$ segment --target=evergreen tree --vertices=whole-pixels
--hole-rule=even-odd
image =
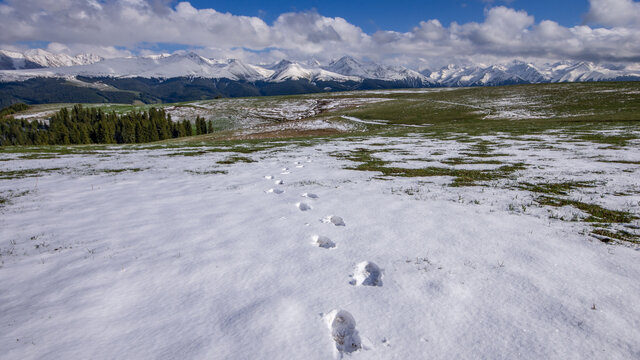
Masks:
[[[146,112],[133,112],[123,115],[119,115],[112,111],[108,113],[99,108],[85,108],[81,105],[75,105],[71,109],[63,108],[49,118],[48,124],[36,121],[18,120],[8,117],[0,118],[0,146],[7,145],[79,144],[98,143],[140,143],[167,139],[173,137],[191,136],[195,130],[202,134],[210,132],[204,118],[196,117],[196,130],[188,120],[173,122],[170,115],[163,110],[153,108]]]
[[[115,143],[115,128],[114,124],[104,120],[99,121],[97,129],[98,143],[107,144]]]
[[[185,120],[181,123],[183,123],[185,130],[185,136],[191,136],[193,135],[193,131],[191,123],[187,120]]]

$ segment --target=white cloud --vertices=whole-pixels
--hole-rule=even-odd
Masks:
[[[0,15],[5,16],[10,15],[13,10],[12,8],[6,5],[2,4],[0,4]]]
[[[628,26],[640,28],[640,2],[629,0],[590,0],[590,10],[586,18],[588,21],[605,26]]]
[[[88,53],[98,55],[105,58],[124,57],[133,55],[131,51],[118,49],[112,46],[98,46],[86,44],[63,44],[55,42],[50,42],[45,50],[54,53],[64,53],[73,56],[79,54],[83,54]]]
[[[408,32],[380,31],[370,35],[341,17],[326,17],[316,12],[297,12],[281,14],[271,25],[256,17],[240,16],[209,9],[197,9],[188,2],[181,2],[172,7],[172,0],[5,0],[0,6],[0,43],[15,44],[25,41],[43,41],[52,43],[49,48],[69,53],[93,51],[104,57],[122,56],[136,51],[146,53],[158,43],[179,44],[211,57],[236,57],[252,62],[270,61],[285,57],[300,60],[315,58],[324,61],[347,54],[363,58],[420,67],[433,67],[452,62],[488,62],[514,58],[546,60],[567,59],[580,60],[634,62],[640,61],[640,3],[629,0],[592,0],[587,18],[590,24],[600,24],[609,27],[578,26],[569,28],[549,20],[536,21],[529,13],[504,6],[487,8],[484,21],[444,26],[436,19],[423,21]]]

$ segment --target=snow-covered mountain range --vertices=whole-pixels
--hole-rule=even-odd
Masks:
[[[462,66],[450,65],[434,72],[426,71],[422,73],[435,83],[445,86],[484,86],[525,83],[585,82],[590,81],[621,80],[640,80],[640,64],[625,66],[606,64],[597,64],[589,62],[575,62],[563,61],[538,67],[532,64],[519,61],[513,61],[507,64],[493,65],[484,67],[480,66]]]
[[[49,68],[65,67],[77,65],[86,65],[105,60],[101,57],[93,54],[81,54],[76,56],[72,56],[65,54],[56,54],[40,49],[32,49],[24,52],[20,52],[4,50],[0,50],[0,70],[15,70],[26,69]]]
[[[303,63],[285,60],[269,65],[251,65],[236,59],[209,59],[193,53],[105,59],[95,55],[86,54],[73,57],[65,54],[56,54],[36,49],[22,53],[0,50],[0,81],[18,81],[34,78],[72,78],[76,76],[126,78],[136,77],[165,79],[169,78],[188,77],[254,82],[259,81],[276,83],[291,80],[306,80],[310,82],[335,82],[342,83],[372,80],[392,83],[396,86],[417,87],[444,86],[483,86],[528,83],[622,80],[640,80],[640,64],[619,65],[564,61],[540,66],[520,61],[488,66],[473,65],[469,66],[450,65],[435,71],[425,70],[420,72],[400,66],[392,66],[360,61],[348,56],[343,57],[324,65],[315,60]]]

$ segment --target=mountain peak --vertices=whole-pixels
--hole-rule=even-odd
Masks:
[[[317,60],[314,57],[306,62],[307,65],[312,67],[317,68],[321,67],[321,63]]]
[[[344,66],[346,65],[351,66],[358,65],[356,66],[362,65],[357,60],[350,56],[346,55],[336,60],[332,60],[329,64],[330,67],[337,66]]]
[[[346,55],[323,66],[315,59],[300,63],[284,59],[273,65],[250,65],[238,59],[209,59],[193,52],[144,56],[135,56],[107,59],[91,54],[72,56],[65,54],[55,54],[39,48],[22,52],[0,50],[0,71],[0,81],[19,81],[35,77],[55,77],[92,76],[160,78],[193,77],[228,79],[232,81],[254,81],[277,82],[291,80],[307,80],[311,82],[361,82],[365,80],[378,80],[383,88],[385,82],[394,87],[456,86],[495,85],[530,83],[613,80],[622,78],[631,79],[640,78],[640,67],[636,66],[564,61],[537,66],[520,60],[491,65],[448,65],[436,71],[424,70],[420,73],[399,65],[383,65],[369,61],[360,61]]]
[[[101,57],[91,54],[83,54],[76,56],[72,56],[64,53],[56,54],[50,52],[42,49],[32,49],[22,52],[0,50],[0,55],[3,59],[0,63],[0,69],[8,70],[19,69],[52,68],[91,64],[103,60]]]
[[[282,59],[282,60],[275,64],[272,68],[274,70],[278,70],[283,69],[291,65],[295,64],[295,63],[291,61],[286,59]]]

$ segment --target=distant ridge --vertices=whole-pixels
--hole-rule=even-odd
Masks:
[[[91,77],[140,78],[161,78],[196,77],[212,79],[226,79],[236,81],[250,81],[281,82],[289,80],[326,81],[343,82],[373,80],[396,83],[404,83],[407,87],[456,86],[489,86],[528,83],[595,81],[640,79],[640,64],[620,65],[565,61],[539,66],[520,61],[485,66],[473,65],[449,65],[435,71],[425,70],[420,72],[401,66],[393,66],[361,61],[347,55],[324,65],[314,59],[304,63],[284,60],[269,66],[248,64],[238,59],[209,59],[194,53],[104,59],[96,55],[86,54],[73,57],[65,54],[54,54],[43,50],[35,49],[22,53],[0,50],[0,81],[21,81],[32,78],[68,78],[78,76]]]
[[[156,55],[105,59],[89,54],[74,56],[55,54],[42,50],[33,50],[23,53],[0,50],[0,84],[0,105],[5,106],[18,102],[35,103],[68,102],[171,102],[223,97],[281,95],[333,91],[403,88],[490,86],[521,84],[608,81],[640,81],[640,64],[622,65],[564,61],[539,66],[520,61],[485,66],[473,65],[449,65],[435,71],[425,70],[420,72],[401,66],[360,61],[348,55],[323,65],[316,60],[301,62],[285,60],[269,65],[248,64],[238,59],[209,59],[194,53]]]
[[[65,54],[56,54],[40,49],[33,49],[24,52],[20,52],[4,50],[0,50],[0,70],[16,70],[27,69],[48,68],[63,67],[77,65],[86,65],[105,60],[101,57],[93,54],[81,54],[76,56],[72,56]]]

